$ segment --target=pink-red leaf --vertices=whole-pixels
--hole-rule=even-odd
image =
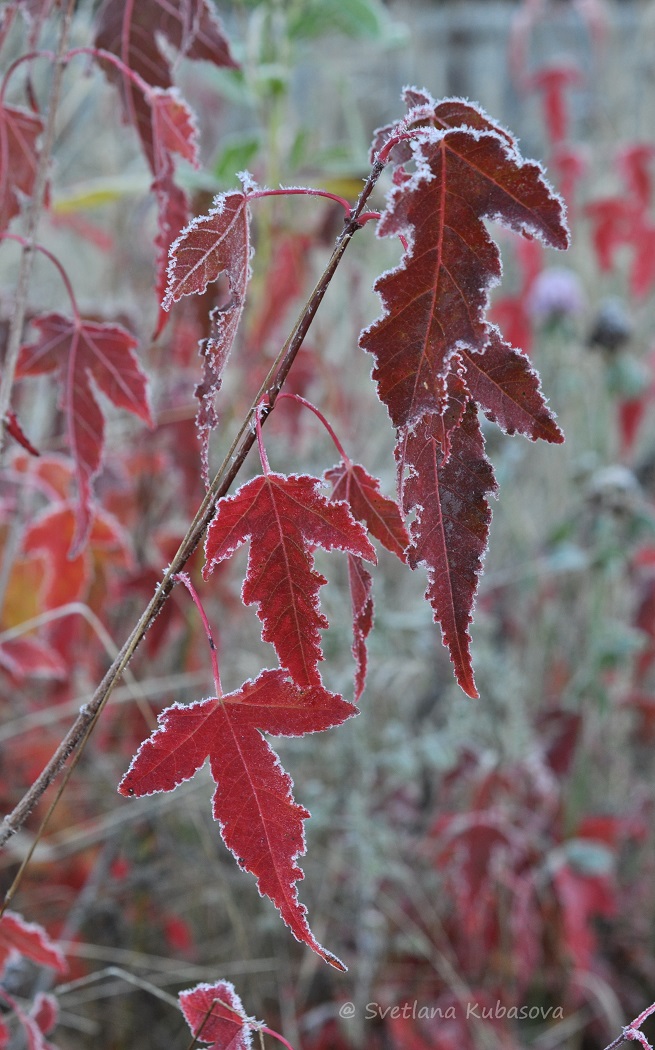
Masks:
[[[11,911],[6,911],[0,919],[0,971],[4,968],[9,959],[17,954],[29,959],[41,966],[46,966],[62,972],[66,971],[67,965],[61,950],[49,937],[44,929],[38,924],[26,922],[20,915]]]
[[[380,481],[369,474],[362,466],[348,462],[341,461],[339,465],[325,472],[325,478],[334,485],[332,499],[345,501],[356,519],[365,523],[369,531],[385,548],[399,557],[402,561],[406,561],[405,552],[409,542],[407,531],[397,503],[380,492]]]
[[[220,981],[212,985],[204,983],[179,993],[180,1006],[193,1036],[202,1043],[211,1043],[211,1050],[251,1050],[252,1045],[250,1025],[241,1001],[231,981]]]
[[[374,373],[380,395],[396,427],[407,426],[426,412],[441,411],[447,399],[445,379],[452,365],[453,355],[460,345],[481,352],[489,339],[484,316],[488,303],[488,289],[500,279],[500,256],[496,245],[490,237],[482,220],[492,218],[523,234],[539,236],[546,243],[563,249],[568,242],[561,200],[549,189],[539,165],[524,161],[499,131],[426,128],[412,150],[418,168],[414,176],[397,179],[379,225],[380,236],[403,235],[410,245],[400,265],[375,283],[386,313],[361,335],[360,345],[377,359]]]
[[[264,625],[261,637],[274,645],[280,661],[299,686],[320,685],[318,662],[323,659],[320,643],[320,630],[328,628],[328,622],[319,611],[318,589],[328,581],[313,569],[313,548],[339,549],[375,562],[376,555],[362,525],[354,519],[346,504],[330,502],[319,491],[320,481],[315,477],[267,473],[243,485],[235,495],[219,501],[216,515],[209,528],[205,547],[206,561],[204,572],[206,578],[219,562],[230,556],[250,538],[248,569],[242,592],[244,604],[257,603],[259,617]]]
[[[469,626],[491,519],[491,512],[485,496],[496,488],[491,466],[484,454],[484,445],[474,402],[469,402],[458,426],[448,430],[444,439],[444,421],[434,413],[428,413],[407,431],[399,448],[402,470],[409,468],[409,476],[404,482],[403,498],[406,514],[415,509],[416,516],[411,526],[412,545],[408,553],[411,566],[422,564],[427,567],[429,583],[426,596],[433,608],[435,621],[440,623],[445,643],[449,649],[457,680],[464,691],[471,697],[477,697],[471,662]]]
[[[69,446],[76,465],[79,493],[76,534],[72,544],[72,551],[77,553],[87,537],[91,524],[91,506],[92,484],[100,470],[104,449],[104,414],[95,391],[96,386],[116,407],[127,410],[148,424],[152,425],[147,393],[147,380],[134,352],[137,342],[134,336],[120,325],[102,323],[53,313],[37,317],[32,322],[41,335],[36,343],[22,347],[17,369],[17,377],[57,372],[62,385],[62,406],[66,416]]]
[[[303,822],[310,814],[292,799],[292,781],[261,734],[293,736],[320,731],[339,724],[357,711],[341,697],[322,688],[298,688],[282,670],[266,670],[233,693],[186,706],[174,705],[159,716],[159,728],[143,743],[118,788],[122,794],[143,796],[158,791],[170,791],[183,781],[190,779],[209,757],[212,776],[217,786],[213,799],[213,817],[219,822],[224,842],[243,868],[256,875],[260,894],[269,896],[296,937],[333,965],[344,967],[316,941],[307,923],[305,907],[298,902],[296,882],[304,876],[295,859],[305,853]]]
[[[43,130],[43,122],[38,115],[21,108],[4,105],[0,107],[0,232],[4,231],[13,217],[19,213],[22,197],[30,197],[33,193],[38,163],[38,140]]]

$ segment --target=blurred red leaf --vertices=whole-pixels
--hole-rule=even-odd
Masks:
[[[166,45],[188,58],[208,61],[220,67],[237,67],[213,5],[206,0],[139,0],[138,4],[129,0],[105,0],[97,16],[96,46],[113,53],[150,86],[167,90],[172,87],[172,57]],[[150,102],[128,77],[110,63],[104,62],[106,76],[121,88],[126,117],[138,130],[144,150],[154,174],[158,172]]]
[[[29,198],[33,193],[38,163],[38,140],[43,130],[43,122],[39,116],[22,108],[4,105],[0,107],[0,232],[4,231],[13,217],[19,214],[22,198]]]
[[[0,969],[4,969],[10,958],[17,954],[29,959],[41,966],[46,966],[64,973],[68,967],[63,954],[59,948],[49,937],[43,927],[35,923],[28,923],[18,914],[7,910],[0,919]]]
[[[38,342],[22,347],[17,368],[17,377],[57,372],[62,386],[62,406],[66,416],[69,447],[75,461],[79,491],[76,532],[71,542],[71,553],[77,554],[86,540],[92,523],[91,504],[91,486],[101,467],[105,442],[103,410],[95,392],[95,386],[117,407],[125,409],[150,426],[152,421],[147,394],[147,380],[134,352],[138,344],[136,338],[122,326],[66,317],[54,312],[34,318],[32,324],[41,332]]]

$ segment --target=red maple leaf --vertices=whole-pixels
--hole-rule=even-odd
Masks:
[[[461,688],[471,697],[477,697],[471,662],[469,626],[483,556],[486,550],[491,514],[485,495],[497,489],[491,466],[484,454],[484,443],[474,402],[469,401],[462,413],[461,404],[451,406],[448,412],[461,420],[455,424],[434,413],[426,413],[406,434],[398,449],[402,473],[409,467],[410,474],[403,484],[404,512],[417,511],[411,526],[412,545],[408,553],[411,567],[421,564],[427,566],[429,582],[426,596],[433,608],[435,621],[439,622]]]
[[[436,107],[432,125],[418,127],[412,155],[418,169],[411,177],[400,170],[378,227],[381,236],[402,235],[409,245],[400,266],[379,278],[375,285],[386,313],[361,335],[360,345],[377,358],[374,373],[380,396],[397,428],[411,423],[427,411],[441,411],[447,398],[445,380],[458,346],[481,352],[489,340],[484,317],[490,287],[500,279],[500,255],[483,222],[490,217],[523,234],[539,236],[546,243],[563,249],[568,243],[561,200],[548,188],[540,165],[522,160],[509,138],[479,113],[477,128],[466,112],[474,108],[453,102]],[[469,122],[464,127],[443,126],[455,119]],[[440,115],[443,105],[452,107],[445,121]],[[410,112],[410,120],[420,114],[427,105]]]
[[[231,982],[227,981],[219,981],[212,985],[204,983],[179,993],[180,1006],[193,1036],[204,1043],[211,1043],[211,1050],[251,1050],[252,1044],[250,1029],[251,1020],[247,1017],[240,998]]]
[[[330,502],[319,492],[320,480],[310,476],[267,473],[244,484],[235,495],[219,500],[216,515],[209,528],[205,546],[206,562],[203,572],[206,579],[219,562],[232,555],[247,539],[251,539],[247,572],[242,591],[244,604],[257,603],[258,615],[264,624],[262,638],[273,644],[282,664],[300,687],[320,684],[319,661],[323,659],[320,643],[320,630],[329,627],[326,618],[319,612],[318,591],[327,580],[313,569],[313,547],[319,546],[327,550],[338,549],[374,562],[377,557],[362,525],[356,521],[345,504]]]
[[[584,81],[581,71],[575,66],[562,63],[544,67],[533,74],[526,86],[530,89],[541,92],[544,121],[551,145],[559,145],[567,139],[569,116],[567,100],[567,90],[572,87],[579,87]]]
[[[39,116],[22,108],[3,105],[0,109],[0,232],[4,231],[13,217],[20,213],[21,197],[31,197],[34,187],[38,162],[37,142],[43,130],[43,122]]]
[[[3,970],[9,960],[17,954],[30,959],[41,966],[46,966],[62,972],[66,971],[67,965],[61,950],[49,937],[44,929],[38,924],[26,922],[20,915],[11,911],[6,911],[0,919],[0,970]]]
[[[78,553],[88,534],[92,521],[91,506],[92,484],[100,470],[104,448],[104,414],[95,392],[95,386],[117,407],[125,409],[151,426],[152,422],[147,395],[147,380],[134,352],[138,340],[122,326],[68,317],[52,313],[34,318],[32,323],[41,333],[36,343],[22,347],[17,369],[17,377],[57,372],[62,383],[62,406],[66,416],[68,441],[76,466],[79,493],[76,533],[72,540],[71,553]]]
[[[357,712],[355,708],[338,695],[327,692],[323,687],[298,688],[282,669],[264,671],[231,694],[200,701],[187,706],[174,705],[158,716],[159,728],[141,746],[118,788],[123,795],[147,795],[157,791],[170,791],[193,776],[209,757],[212,776],[217,785],[213,798],[213,813],[220,826],[223,839],[242,867],[256,875],[261,895],[269,896],[298,940],[306,943],[324,959],[342,970],[344,966],[317,942],[308,926],[305,907],[299,903],[295,883],[304,876],[295,859],[305,853],[303,822],[310,814],[292,799],[292,782],[261,733],[286,736],[298,736],[336,726]]]

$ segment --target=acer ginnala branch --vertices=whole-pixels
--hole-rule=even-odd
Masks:
[[[362,694],[366,673],[366,639],[373,622],[372,576],[364,563],[376,561],[371,536],[412,568],[424,567],[429,578],[426,594],[443,634],[460,687],[471,697],[478,697],[471,660],[469,626],[491,518],[487,496],[497,490],[492,468],[485,455],[479,408],[505,431],[558,443],[563,440],[528,359],[486,319],[489,289],[500,277],[500,254],[483,221],[489,218],[560,249],[568,242],[562,200],[551,190],[539,165],[522,159],[512,136],[473,105],[457,99],[436,103],[425,91],[406,90],[408,112],[403,121],[377,132],[373,147],[374,180],[385,162],[393,171],[392,187],[377,227],[378,236],[402,238],[402,262],[375,283],[384,314],[361,335],[360,346],[375,358],[373,378],[396,432],[397,498],[382,495],[378,481],[362,465],[353,464],[339,443],[340,462],[320,477],[271,473],[260,439],[262,474],[217,501],[205,544],[205,580],[246,541],[250,546],[242,601],[256,606],[264,640],[273,646],[279,663],[229,695],[170,708],[160,715],[158,728],[139,750],[119,789],[130,796],[173,790],[209,759],[217,786],[212,807],[225,841],[243,867],[256,875],[260,892],[271,898],[294,934],[339,969],[344,965],[316,942],[294,885],[302,876],[296,859],[304,853],[303,821],[309,814],[292,799],[290,780],[261,734],[296,735],[334,727],[355,713],[355,707],[323,686],[321,633],[330,626],[319,608],[319,589],[326,581],[313,566],[315,548],[339,549],[347,556],[353,609],[353,650],[356,661],[355,699]],[[171,246],[165,307],[227,275],[230,288],[229,306],[214,313],[211,337],[201,348],[206,372],[199,388],[199,420],[205,446],[215,422],[214,404],[244,305],[250,273],[250,207],[264,193],[244,173],[242,190],[218,195],[209,214],[193,220]],[[253,408],[251,433],[273,409],[280,382],[273,374]],[[320,491],[326,481],[334,486],[329,497]],[[345,221],[352,227],[359,215],[354,211]],[[331,273],[318,286],[321,298]]]
[[[158,278],[164,312],[222,278],[230,286],[226,305],[212,310],[210,335],[199,346],[204,371],[196,390],[203,476],[209,481],[209,441],[218,424],[217,399],[246,302],[251,274],[251,209],[267,196],[325,196],[346,210],[345,224],[325,269],[258,392],[156,592],[103,681],[33,789],[5,820],[0,842],[15,832],[74,750],[80,747],[193,552],[205,536],[205,581],[245,543],[249,549],[242,601],[255,607],[275,663],[230,693],[216,696],[170,707],[159,716],[157,730],[141,745],[119,787],[130,797],[173,790],[208,761],[216,786],[211,807],[226,845],[275,905],[294,935],[339,970],[346,967],[314,938],[297,892],[307,810],[293,799],[291,780],[262,734],[292,737],[334,728],[357,713],[354,703],[324,687],[322,633],[330,627],[318,600],[325,579],[313,564],[316,549],[341,551],[347,559],[353,613],[354,701],[364,693],[367,665],[366,644],[373,622],[372,566],[377,541],[411,569],[427,572],[426,593],[463,692],[476,699],[469,629],[491,521],[489,497],[497,492],[493,469],[485,453],[479,410],[506,432],[557,443],[563,439],[530,362],[487,318],[489,291],[501,276],[500,253],[484,222],[490,219],[561,250],[569,243],[562,200],[550,187],[540,164],[522,159],[514,137],[477,107],[458,98],[435,102],[425,90],[405,90],[406,116],[375,133],[369,176],[354,208],[340,196],[313,188],[261,189],[248,173],[241,173],[242,188],[217,195],[209,212],[187,222],[186,201],[173,179],[173,153],[196,162],[195,125],[162,70],[146,92],[112,60],[107,74],[122,85],[125,112],[136,128],[152,173],[162,230]],[[354,463],[320,410],[304,401],[324,421],[337,445],[338,463],[327,463],[322,477],[270,471],[261,433],[353,234],[374,222],[378,236],[399,239],[403,249],[399,265],[376,280],[382,315],[360,335],[360,347],[374,358],[372,378],[395,431],[396,495],[386,495],[365,465]],[[124,327],[48,313],[35,319],[38,341],[24,344],[17,361],[18,377],[54,373],[59,382],[78,490],[74,509],[68,508],[69,554],[78,558],[97,527],[94,490],[104,451],[104,410],[94,395],[94,383],[118,407],[152,424],[145,375],[135,355],[136,342]],[[228,493],[258,435],[262,471],[232,494]],[[124,41],[106,6],[100,44],[120,54]],[[382,212],[365,210],[383,170],[391,172],[391,185]],[[232,64],[210,20],[206,27],[224,64]],[[8,218],[14,215],[16,186],[10,184]],[[134,55],[129,68],[146,77]],[[160,257],[170,242],[166,272]],[[167,321],[163,312],[156,327],[160,335]]]

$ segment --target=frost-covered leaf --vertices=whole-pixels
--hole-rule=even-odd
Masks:
[[[211,210],[206,216],[194,219],[171,245],[167,289],[162,305],[167,310],[184,296],[203,293],[209,284],[226,274],[229,282],[230,298],[225,305],[214,309],[211,316],[212,326],[211,337],[203,344],[204,376],[195,393],[200,402],[198,425],[204,436],[204,456],[206,460],[208,435],[216,423],[214,400],[221,384],[223,370],[233,344],[244,306],[246,289],[250,276],[249,212],[246,193],[232,192],[216,196]]]
[[[134,336],[120,325],[103,323],[51,313],[37,317],[31,322],[41,333],[37,342],[22,347],[17,368],[17,377],[57,372],[61,385],[61,404],[66,417],[69,447],[76,465],[79,494],[77,513],[77,530],[72,542],[71,552],[77,553],[85,541],[92,523],[91,506],[92,484],[101,467],[105,441],[104,428],[104,413],[96,394],[95,387],[117,407],[127,410],[147,424],[152,425],[147,393],[147,379],[134,352],[138,343]]]
[[[539,376],[526,356],[506,343],[496,328],[489,325],[489,338],[485,349],[480,353],[461,348],[458,352],[464,366],[464,376],[467,387],[472,397],[489,417],[507,433],[512,434],[518,432],[534,440],[541,439],[554,443],[562,443],[563,436],[540,390]]]
[[[341,460],[339,465],[325,472],[325,478],[333,484],[332,499],[346,502],[355,518],[365,524],[370,534],[405,563],[406,559],[405,551],[409,543],[409,537],[398,504],[380,492],[380,482],[369,474],[362,466]],[[360,558],[349,554],[348,559],[350,589],[353,617],[353,641],[352,650],[356,665],[354,699],[358,701],[364,689],[367,669],[367,654],[366,641],[373,624],[374,605],[372,595],[372,577]]]
[[[352,651],[356,665],[354,695],[354,703],[358,702],[365,688],[368,660],[366,640],[373,626],[374,605],[372,595],[372,577],[361,558],[348,554],[349,580],[353,619],[353,638]]]
[[[206,579],[218,563],[231,556],[246,540],[250,540],[248,568],[241,595],[245,604],[256,603],[258,615],[263,624],[262,638],[273,644],[281,663],[300,687],[321,684],[318,664],[323,658],[320,642],[320,631],[329,627],[326,618],[319,612],[318,589],[328,581],[313,569],[313,548],[336,549],[376,562],[376,554],[361,524],[354,519],[346,505],[329,501],[320,492],[320,480],[310,476],[267,473],[243,485],[236,494],[219,501],[216,515],[209,528],[205,545],[206,563],[203,571]]]
[[[340,696],[327,692],[322,686],[302,688],[292,683],[284,670],[266,670],[233,693],[186,706],[174,705],[159,716],[159,728],[142,745],[118,788],[123,795],[147,795],[157,791],[170,791],[193,776],[209,757],[212,776],[217,785],[213,800],[213,817],[219,822],[224,842],[244,868],[256,876],[260,893],[271,899],[298,940],[303,941],[327,961],[343,970],[343,965],[316,941],[307,923],[306,910],[298,901],[296,883],[304,875],[295,860],[305,852],[303,822],[310,814],[292,799],[292,781],[260,733],[295,737],[338,725],[357,711]]]
[[[241,1000],[231,982],[227,981],[219,981],[212,985],[206,983],[198,984],[193,988],[179,993],[180,1006],[193,1036],[201,1043],[211,1043],[211,1050],[251,1050],[252,1044],[250,1028]]]

